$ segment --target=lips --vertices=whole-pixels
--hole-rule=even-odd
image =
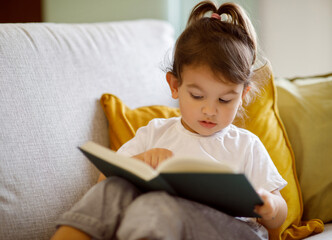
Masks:
[[[212,122],[206,121],[199,121],[199,123],[202,127],[207,128],[212,128],[216,126],[217,124]]]

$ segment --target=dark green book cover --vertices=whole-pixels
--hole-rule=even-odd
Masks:
[[[153,191],[165,191],[171,194],[198,202],[214,208],[233,216],[246,217],[260,217],[253,211],[255,206],[263,204],[262,200],[255,191],[250,183],[244,174],[233,173],[225,172],[227,173],[189,172],[162,172],[158,174],[154,169],[138,160],[121,156],[106,148],[89,141],[88,143],[79,148],[84,154],[106,177],[113,176],[118,176],[126,179],[138,187],[142,192]],[[146,172],[140,176],[141,172],[137,169],[142,168]]]
[[[178,196],[189,199],[208,205],[232,216],[251,217],[260,217],[252,211],[256,205],[260,205],[263,203],[247,179],[244,174],[228,173],[176,173],[174,174],[170,173],[162,173],[161,175],[166,182],[171,186]]]

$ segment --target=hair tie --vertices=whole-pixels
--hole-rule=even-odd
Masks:
[[[212,13],[211,18],[214,18],[218,20],[221,20],[221,16],[220,15],[216,13]]]

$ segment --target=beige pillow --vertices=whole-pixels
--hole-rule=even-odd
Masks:
[[[278,103],[280,114],[286,128],[295,156],[297,174],[302,192],[304,205],[303,220],[318,218],[326,222],[332,221],[332,122],[332,73],[325,76],[304,79],[304,78],[291,81],[284,79],[277,80]]]

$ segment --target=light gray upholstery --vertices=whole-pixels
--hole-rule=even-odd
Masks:
[[[59,215],[69,208],[97,181],[98,172],[76,148],[86,140],[92,140],[108,146],[107,122],[99,103],[99,99],[103,93],[114,93],[131,107],[154,104],[172,104],[165,80],[165,75],[161,68],[167,54],[173,43],[173,29],[165,22],[154,20],[90,24],[53,24],[49,23],[27,24],[0,24],[0,189],[0,239],[48,239],[55,230],[54,221]]]

